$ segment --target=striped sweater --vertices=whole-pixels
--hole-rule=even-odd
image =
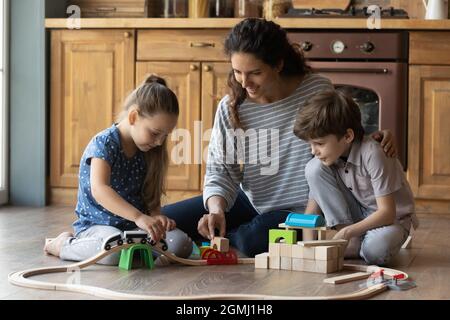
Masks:
[[[302,107],[307,99],[319,91],[332,88],[332,84],[328,79],[316,74],[311,74],[306,77],[292,95],[279,101],[263,105],[245,101],[238,110],[243,130],[232,130],[229,111],[227,107],[229,96],[225,96],[220,102],[216,114],[208,151],[208,156],[203,195],[205,209],[207,199],[216,195],[223,197],[227,203],[226,211],[230,210],[236,199],[240,187],[245,193],[256,210],[261,214],[276,210],[282,210],[303,211],[308,199],[309,189],[304,173],[305,166],[312,157],[309,144],[297,138],[293,133],[293,127],[298,109]]]

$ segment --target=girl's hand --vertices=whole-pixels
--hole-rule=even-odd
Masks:
[[[165,238],[165,229],[162,224],[159,218],[153,217],[147,215],[141,214],[135,221],[136,225],[141,229],[147,232],[150,236],[153,241],[158,242],[163,238]]]
[[[393,136],[390,130],[384,130],[375,132],[371,135],[373,139],[374,139],[379,142],[380,142],[386,155],[392,158],[397,156],[397,148],[394,141]]]
[[[168,218],[168,217],[161,214],[159,215],[154,216],[154,218],[160,221],[165,231],[170,231],[176,228],[176,222],[172,219]]]
[[[351,228],[351,226],[348,226],[341,229],[341,230],[334,235],[333,240],[338,239],[350,240],[353,236],[353,232]]]

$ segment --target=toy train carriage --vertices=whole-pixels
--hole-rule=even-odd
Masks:
[[[139,242],[143,244],[150,243],[148,244],[154,245],[155,244],[153,240],[151,240],[151,239],[147,233],[143,231],[125,231],[124,234],[124,239],[128,244],[135,243],[139,243]]]
[[[121,232],[117,232],[119,233],[114,234],[105,240],[102,247],[107,251],[111,249],[111,247],[116,246],[120,246],[123,244],[124,240],[123,240]]]
[[[146,232],[142,231],[125,231],[124,236],[119,232],[111,236],[104,241],[103,246],[104,250],[110,250],[114,246],[121,246],[125,242],[129,244],[136,243],[147,244],[147,243],[153,246],[156,244],[149,236]],[[168,248],[167,242],[163,239],[160,240],[162,251],[166,251]]]

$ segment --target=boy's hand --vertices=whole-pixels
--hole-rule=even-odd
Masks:
[[[165,231],[170,231],[176,228],[176,222],[172,219],[171,219],[164,215],[161,214],[159,215],[154,216],[154,218],[160,221]]]
[[[348,226],[343,228],[334,235],[333,240],[338,239],[350,240],[354,235],[353,236],[353,231],[351,228],[351,226]]]
[[[384,130],[375,132],[371,135],[373,139],[374,139],[379,142],[383,148],[383,149],[386,154],[387,155],[392,158],[397,156],[397,149],[395,143],[393,139],[393,136],[390,130]]]
[[[155,242],[159,242],[162,238],[165,238],[165,229],[162,224],[160,219],[146,215],[142,214],[135,220],[136,225],[141,229],[145,231],[150,235],[151,239],[155,241]]]

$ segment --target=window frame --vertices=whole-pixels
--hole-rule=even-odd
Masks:
[[[2,81],[3,85],[0,89],[4,91],[1,97],[0,115],[1,127],[2,131],[0,134],[0,171],[1,169],[0,178],[0,205],[5,204],[9,201],[9,152],[8,154],[9,146],[9,107],[8,109],[9,101],[9,33],[9,15],[7,14],[9,11],[9,0],[0,0],[0,4],[3,8],[3,16],[2,18],[3,30],[0,30],[3,34],[1,43],[3,56],[2,62],[0,68],[3,67],[3,70],[0,70],[0,77],[2,77]]]

